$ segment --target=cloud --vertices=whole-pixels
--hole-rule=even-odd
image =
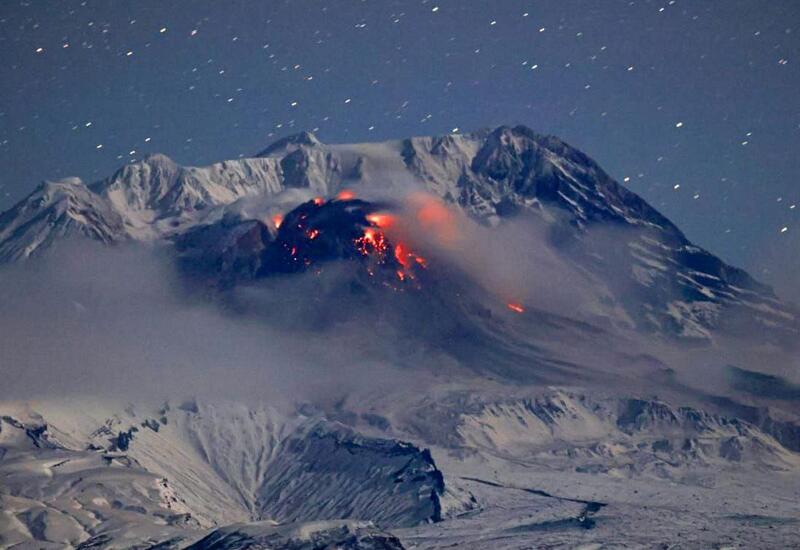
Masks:
[[[177,399],[190,395],[264,400],[287,405],[305,401],[333,405],[348,394],[383,395],[399,391],[414,392],[446,380],[466,385],[476,380],[504,379],[526,384],[614,385],[617,390],[653,391],[651,381],[670,372],[671,381],[716,393],[732,392],[724,370],[730,365],[777,374],[796,384],[797,358],[743,343],[719,340],[715,346],[691,350],[687,345],[624,329],[626,315],[610,301],[612,289],[570,260],[570,248],[555,244],[550,224],[533,218],[506,219],[496,227],[484,226],[430,197],[417,194],[391,197],[402,205],[388,210],[395,219],[386,229],[388,235],[426,258],[428,268],[420,272],[420,287],[385,286],[368,278],[362,265],[350,262],[326,263],[323,271],[266,278],[217,293],[178,274],[170,249],[140,245],[105,247],[85,241],[61,243],[46,257],[0,269],[0,399],[27,399],[46,396],[101,395],[127,401]],[[590,250],[609,259],[631,237],[615,231],[597,231],[586,237]],[[524,316],[506,309],[507,302],[525,304]]]
[[[105,248],[85,241],[64,244],[46,258],[4,268],[0,273],[0,373],[0,399],[24,399],[54,395],[100,395],[123,399],[158,399],[192,395],[265,399],[270,401],[293,402],[323,394],[335,397],[390,380],[391,368],[376,361],[371,363],[365,346],[352,346],[353,338],[348,338],[344,349],[330,332],[299,330],[299,319],[291,320],[285,313],[272,319],[250,313],[240,315],[181,281],[171,262],[160,250],[141,247]],[[302,280],[282,288],[282,297],[288,302],[309,297],[307,283]],[[250,297],[266,296],[267,287],[249,289]]]

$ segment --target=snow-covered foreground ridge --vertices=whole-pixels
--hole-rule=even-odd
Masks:
[[[341,536],[356,548],[401,548],[401,539],[424,540],[440,527],[456,541],[485,520],[484,532],[513,547],[538,538],[520,529],[515,501],[522,486],[535,501],[526,509],[531,518],[541,514],[551,536],[574,538],[589,527],[605,538],[607,530],[627,529],[623,510],[640,499],[603,484],[639,487],[644,493],[679,484],[696,493],[726,494],[726,480],[750,475],[779,481],[798,479],[800,456],[751,423],[657,401],[634,399],[593,399],[574,391],[552,390],[527,397],[486,401],[486,395],[458,392],[441,396],[434,402],[395,403],[380,410],[350,402],[327,414],[304,407],[289,414],[261,405],[188,401],[156,407],[85,400],[80,408],[58,400],[0,406],[0,543],[3,547],[78,548],[184,548],[241,548],[271,541],[279,548],[319,548]],[[771,513],[788,518],[798,511],[775,504]],[[491,514],[510,506],[508,515],[498,524]],[[301,546],[303,538],[317,538],[316,546]],[[724,506],[710,521],[724,522]],[[671,507],[674,503],[650,501],[646,504]],[[373,526],[396,532],[399,540]],[[769,536],[783,537],[783,526]]]
[[[393,527],[440,521],[448,508],[466,506],[446,491],[443,478],[428,451],[398,440],[363,436],[341,424],[299,414],[288,417],[270,408],[229,404],[199,406],[190,400],[174,407],[170,405],[139,411],[132,404],[119,411],[88,403],[79,410],[67,404],[43,404],[44,416],[28,405],[4,407],[0,428],[0,500],[4,512],[0,536],[3,547],[27,540],[45,544],[102,544],[131,530],[148,541],[171,535],[183,540],[214,526],[265,520],[276,524],[338,519],[362,519]]]

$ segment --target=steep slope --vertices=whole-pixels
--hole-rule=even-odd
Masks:
[[[267,407],[228,403],[204,404],[188,401],[176,407],[149,408],[130,405],[121,410],[92,401],[82,412],[56,402],[42,405],[40,409],[4,405],[0,428],[0,498],[7,502],[5,508],[28,528],[9,523],[0,533],[8,541],[10,531],[47,542],[79,542],[116,531],[122,523],[139,524],[143,528],[160,524],[196,528],[260,520],[285,523],[338,519],[369,520],[385,526],[411,526],[421,522],[442,521],[442,501],[446,493],[444,481],[429,452],[406,442],[364,436],[319,416],[286,415]],[[37,522],[52,530],[67,522],[56,537],[52,532],[33,532],[40,513],[50,514]],[[124,511],[132,511],[141,517],[125,518]],[[68,511],[74,507],[82,511],[77,515]],[[83,521],[83,513],[93,520]]]
[[[353,522],[320,522],[299,526],[295,525],[279,527],[266,523],[230,526],[217,530],[188,547],[187,550],[223,550],[234,549],[241,550],[252,549],[313,550],[323,548],[345,548],[355,550],[402,550],[403,546],[397,538],[375,528],[372,524]]]
[[[636,327],[686,338],[709,340],[717,329],[745,336],[756,322],[767,339],[787,343],[798,336],[798,312],[778,299],[768,287],[689,242],[677,227],[636,195],[615,181],[587,156],[555,137],[539,135],[521,125],[461,135],[413,138],[380,144],[325,145],[309,132],[281,139],[254,158],[222,162],[205,168],[183,167],[158,154],[124,167],[110,178],[88,186],[74,180],[45,185],[0,217],[0,260],[13,261],[37,255],[65,236],[82,235],[108,244],[128,240],[164,240],[203,235],[206,243],[197,267],[214,270],[221,261],[224,265],[250,262],[231,241],[265,249],[272,234],[270,216],[285,214],[296,205],[317,196],[331,199],[344,187],[359,187],[368,197],[397,197],[417,188],[426,191],[483,224],[496,227],[514,218],[534,217],[547,224],[546,245],[558,251],[563,259],[605,286]],[[226,259],[212,250],[227,250]]]
[[[402,154],[408,168],[427,183],[427,187],[491,223],[524,211],[537,213],[552,222],[551,240],[580,265],[597,274],[610,285],[614,292],[641,325],[687,337],[704,338],[710,336],[709,330],[720,327],[747,332],[732,321],[743,317],[756,319],[762,326],[784,329],[784,339],[798,334],[797,312],[781,303],[770,289],[754,280],[745,272],[726,264],[708,252],[691,244],[675,226],[638,196],[617,183],[586,155],[553,136],[541,136],[524,127],[501,127],[488,134],[473,157],[460,136],[406,140]],[[722,310],[731,305],[742,312],[733,316]]]
[[[431,388],[423,395],[384,395],[365,401],[353,398],[329,411],[351,426],[327,419],[322,411],[306,405],[288,415],[257,403],[185,401],[176,406],[121,405],[85,399],[80,411],[65,401],[49,400],[27,405],[0,403],[0,544],[51,548],[126,548],[135,543],[144,547],[181,548],[316,548],[335,543],[348,548],[399,548],[398,537],[422,548],[453,545],[480,548],[496,538],[501,548],[520,548],[554,539],[571,546],[590,535],[606,545],[629,537],[647,547],[675,535],[656,520],[665,514],[686,527],[692,537],[722,536],[730,525],[739,525],[731,538],[755,544],[764,536],[772,545],[792,540],[799,510],[791,485],[800,473],[800,456],[750,422],[660,400],[559,388],[522,390],[473,385],[469,389]],[[657,534],[645,528],[655,520]],[[420,441],[432,449],[420,451]]]
[[[128,237],[120,214],[100,196],[91,191],[77,177],[54,182],[45,182],[25,199],[0,216],[0,261],[17,261],[36,255],[61,240],[73,237],[86,237],[107,244],[123,241]]]

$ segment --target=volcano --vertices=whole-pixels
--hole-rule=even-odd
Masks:
[[[690,242],[673,223],[608,175],[590,158],[562,141],[518,126],[460,135],[410,139],[379,144],[325,145],[308,132],[278,141],[253,158],[225,162],[202,168],[182,167],[160,154],[126,166],[108,179],[87,185],[76,178],[45,184],[0,217],[0,260],[11,262],[43,254],[66,237],[84,236],[109,244],[136,241],[177,244],[178,251],[194,251],[194,257],[203,262],[230,264],[229,270],[290,272],[310,258],[290,255],[293,248],[316,254],[339,256],[348,249],[324,236],[309,249],[305,236],[295,235],[298,219],[285,226],[290,233],[281,233],[273,221],[313,198],[335,199],[342,190],[362,189],[366,200],[375,197],[378,201],[419,190],[481,224],[494,227],[521,216],[536,219],[547,227],[543,237],[570,263],[595,277],[594,285],[607,287],[606,301],[614,301],[638,328],[692,339],[711,340],[716,329],[747,334],[750,319],[762,325],[771,338],[786,342],[798,336],[797,310],[779,299],[769,287]],[[344,200],[319,212],[337,232],[353,221]],[[267,248],[271,258],[255,258],[254,249]],[[292,215],[309,216],[315,210],[308,206]],[[353,227],[353,233],[340,236],[347,243],[360,229]],[[599,244],[595,237],[613,232]],[[276,236],[281,242],[276,246],[267,246]]]
[[[7,316],[24,321],[0,341],[8,396],[0,405],[0,544],[60,548],[298,548],[509,547],[618,543],[620,534],[642,547],[676,537],[676,524],[692,545],[709,547],[730,531],[753,546],[791,544],[799,512],[794,488],[800,474],[800,412],[797,408],[799,311],[761,282],[689,241],[676,225],[566,142],[521,126],[368,144],[325,144],[309,132],[281,139],[253,157],[187,168],[160,154],[126,165],[109,178],[89,184],[75,178],[43,184],[0,217],[0,254]]]

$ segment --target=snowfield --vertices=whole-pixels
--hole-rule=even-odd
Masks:
[[[187,403],[149,408],[86,401],[89,415],[62,403],[39,403],[26,407],[3,406],[0,472],[3,544],[8,547],[83,548],[128,548],[134,539],[140,547],[240,548],[223,540],[269,536],[282,541],[293,538],[280,525],[299,532],[322,519],[356,521],[391,532],[406,548],[446,546],[520,548],[529,545],[625,544],[647,548],[683,533],[684,543],[696,547],[730,544],[775,547],[791,542],[798,526],[800,456],[750,424],[653,401],[595,401],[573,391],[554,390],[530,400],[484,403],[458,414],[456,400],[441,405],[455,427],[454,439],[439,440],[397,420],[383,424],[346,407],[352,425],[240,403]],[[420,407],[400,399],[392,407]],[[407,413],[400,409],[388,417],[400,419]]]

